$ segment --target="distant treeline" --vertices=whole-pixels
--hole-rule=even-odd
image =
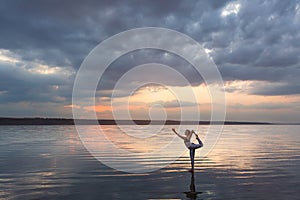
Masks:
[[[209,121],[184,121],[168,120],[164,121],[154,120],[153,121],[147,120],[111,120],[103,119],[99,120],[79,119],[73,120],[75,119],[57,118],[0,118],[0,125],[74,125],[75,123],[81,125],[99,125],[97,124],[106,125],[117,125],[115,124],[124,125],[132,125],[136,124],[141,125],[163,125],[161,124],[170,125],[197,125],[195,124],[203,125],[207,125],[212,124],[216,125],[220,124],[231,125],[267,125],[273,123],[261,122],[244,122],[224,121],[226,122],[216,121],[211,122]]]

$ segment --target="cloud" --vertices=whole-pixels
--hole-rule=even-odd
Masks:
[[[134,1],[130,3],[121,1],[89,1],[85,2],[77,1],[70,1],[58,2],[46,1],[42,3],[38,1],[22,2],[7,1],[1,5],[1,23],[3,27],[1,31],[3,48],[22,51],[24,58],[30,59],[38,57],[47,61],[65,64],[71,61],[77,69],[80,63],[87,53],[99,42],[112,35],[131,28],[147,26],[161,26],[184,32],[210,47],[234,50],[238,52],[249,44],[253,44],[252,50],[261,49],[264,44],[267,48],[260,51],[263,59],[271,51],[276,52],[280,56],[284,56],[279,47],[284,44],[298,47],[293,43],[299,36],[297,10],[297,1],[290,1],[286,4],[279,1],[260,1],[221,1],[213,2],[191,1],[187,2],[175,1],[154,2],[150,1],[146,2]],[[234,55],[229,52],[225,53],[229,57],[238,59],[239,55]],[[277,59],[276,56],[266,60]],[[264,61],[256,63],[265,65]],[[280,49],[272,49],[273,45]],[[12,11],[17,14],[11,16]],[[28,49],[32,50],[26,53]]]
[[[2,104],[9,102],[59,102],[65,105],[71,104],[71,95],[74,75],[83,60],[94,47],[102,41],[113,35],[126,30],[139,27],[153,26],[169,28],[185,33],[200,42],[217,64],[225,81],[260,81],[271,84],[264,85],[257,85],[248,93],[268,96],[279,95],[299,95],[300,43],[300,5],[298,0],[284,1],[276,0],[264,1],[260,0],[214,1],[129,1],[99,1],[89,0],[84,2],[76,0],[56,1],[40,1],[36,0],[22,1],[14,1],[4,0],[0,6],[0,48],[3,53],[0,57],[0,100]],[[100,96],[108,97],[117,80],[126,72],[135,66],[151,62],[155,62],[169,65],[185,76],[192,85],[198,85],[202,83],[202,79],[186,61],[171,54],[166,56],[165,52],[154,50],[141,50],[124,55],[113,63],[102,78],[98,88]],[[169,84],[175,86],[181,86],[175,81],[170,79]]]
[[[71,108],[64,108],[61,103],[53,102],[33,102],[21,101],[19,102],[14,102],[3,104],[0,103],[1,117],[53,117],[57,118],[63,117],[70,118],[72,117]]]
[[[254,88],[253,90],[252,88],[251,94],[269,96],[275,96],[292,95],[296,95],[294,94],[300,95],[300,82],[298,82],[293,84],[289,83],[284,83],[277,85],[276,84],[272,85],[266,85]]]
[[[30,61],[17,60],[19,59],[17,55],[13,56],[6,53],[7,55],[2,54],[2,61],[0,58],[0,91],[2,91],[0,94],[0,103],[10,102],[54,102],[65,102],[70,100],[71,96],[71,90],[72,80],[74,75],[74,71],[72,68],[53,66],[48,66],[40,63],[36,61]]]
[[[190,107],[197,108],[199,105],[198,104],[194,102],[182,101],[173,100],[171,101],[165,101],[167,102],[161,101],[157,101],[152,103],[151,105],[160,105],[164,107],[165,108],[177,108],[179,109],[185,107]]]
[[[279,110],[290,109],[288,110],[299,109],[300,107],[300,106],[299,102],[293,102],[288,104],[276,103],[268,102],[270,103],[261,103],[248,105],[240,104],[233,104],[229,106],[229,109],[233,109],[248,110]]]
[[[135,72],[136,76],[131,75],[129,80],[125,83],[121,85],[124,87],[129,86],[129,83],[134,84],[136,83],[138,87],[140,82],[151,82],[156,83],[163,82],[167,85],[174,86],[185,86],[189,84],[193,86],[201,84],[204,81],[195,68],[189,63],[187,61],[176,55],[159,50],[150,49],[146,49],[129,53],[123,56],[122,56],[109,66],[103,75],[98,85],[99,85],[98,89],[107,90],[112,90],[119,79],[128,72],[138,66],[143,66],[145,67],[144,70],[139,70],[139,73]],[[170,68],[169,70],[161,68],[160,72],[153,70],[152,76],[150,76],[149,71],[145,69],[146,67],[156,66],[158,64],[168,66],[175,70],[171,73]],[[175,73],[181,74],[186,80],[186,82],[180,81],[176,78]]]

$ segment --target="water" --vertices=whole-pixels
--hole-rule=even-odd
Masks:
[[[194,175],[186,171],[190,166],[187,152],[171,164],[159,170],[152,172],[133,174],[117,171],[102,164],[93,157],[85,148],[79,139],[74,126],[0,126],[0,199],[299,199],[300,173],[299,169],[300,159],[300,141],[299,126],[286,125],[282,126],[272,125],[234,125],[224,127],[224,131],[214,149],[206,157],[201,158],[197,155]],[[150,159],[145,156],[147,152],[155,150],[162,140],[155,142],[155,136],[152,140],[153,144],[143,144],[142,138],[138,146],[134,146],[132,138],[120,135],[117,126],[102,126],[105,130],[111,133],[109,137],[124,149],[138,152],[140,156],[132,158],[132,162],[142,162],[152,165],[171,160],[171,154],[167,153],[162,157],[155,159]],[[160,132],[166,140],[173,138],[171,131],[172,126],[165,126]],[[182,142],[169,151],[181,151],[184,147]],[[85,126],[87,133],[93,133],[95,126]],[[145,134],[145,132],[132,127],[132,133],[137,134]],[[201,126],[202,131],[207,130],[208,126]]]

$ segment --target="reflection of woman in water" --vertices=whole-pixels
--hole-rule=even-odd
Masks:
[[[187,192],[183,192],[187,195],[185,196],[193,200],[197,199],[197,195],[203,193],[201,192],[196,192],[195,181],[194,176],[194,172],[192,172],[191,175],[190,189],[191,190]]]
[[[191,167],[191,170],[189,171],[193,172],[194,170],[194,163],[195,149],[201,148],[203,145],[202,141],[200,140],[198,136],[194,131],[195,130],[189,131],[191,130],[186,130],[185,132],[185,136],[183,136],[177,133],[174,128],[172,128],[173,132],[177,135],[182,139],[184,140],[184,143],[186,147],[190,150]],[[197,140],[199,144],[195,144],[190,141],[192,134],[195,134]]]

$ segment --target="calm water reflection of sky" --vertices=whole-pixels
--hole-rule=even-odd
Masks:
[[[103,165],[94,158],[85,150],[78,137],[73,126],[2,126],[0,132],[0,183],[1,187],[0,194],[1,199],[81,199],[85,198],[96,199],[102,198],[127,199],[172,198],[176,199],[189,198],[195,198],[189,193],[194,183],[196,196],[200,199],[242,199],[246,198],[261,199],[297,199],[300,180],[299,165],[300,137],[297,131],[299,126],[243,126],[225,126],[224,131],[215,147],[208,156],[201,158],[197,153],[196,164],[196,169],[193,180],[192,174],[187,172],[189,165],[188,153],[184,154],[174,162],[164,168],[154,172],[138,174],[131,174],[117,171]],[[111,139],[115,140],[117,144],[129,150],[136,149],[136,143],[130,147],[131,141],[127,141],[127,137],[110,135]],[[151,165],[166,159],[170,154],[166,153],[164,157],[156,159],[148,159],[143,156],[132,158],[132,162],[145,162]],[[140,141],[137,146],[143,145],[136,151],[145,152],[155,149],[156,143],[148,145]],[[167,131],[171,126],[164,129],[165,138],[173,138],[171,131],[169,136]],[[169,151],[185,149],[181,143]],[[113,131],[118,129],[108,125],[107,130]]]

